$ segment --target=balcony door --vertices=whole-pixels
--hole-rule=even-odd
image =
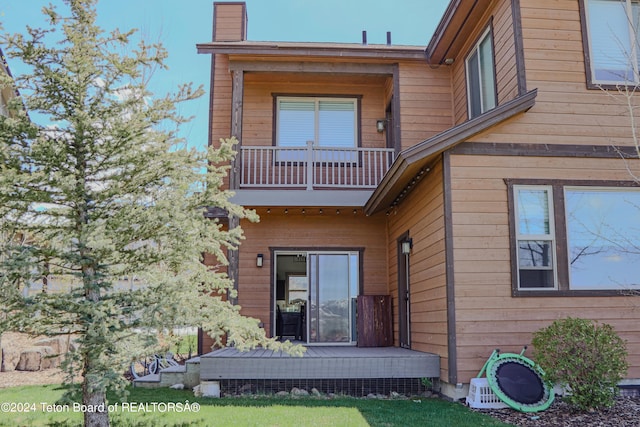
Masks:
[[[351,345],[356,343],[356,305],[359,288],[359,252],[350,252],[333,251],[329,252],[307,252],[294,254],[280,253],[276,254],[276,277],[289,278],[279,283],[284,289],[276,289],[276,303],[281,311],[288,312],[303,310],[302,314],[304,333],[304,341],[308,344],[339,345],[337,344]],[[299,284],[296,289],[286,289],[291,286],[291,277],[296,277],[297,283],[306,283],[308,287],[305,292]],[[305,280],[300,277],[302,259],[304,262]],[[305,305],[300,302],[303,293],[306,297]],[[297,268],[296,272],[286,271]],[[284,296],[284,301],[278,298]],[[276,330],[280,329],[276,323]]]

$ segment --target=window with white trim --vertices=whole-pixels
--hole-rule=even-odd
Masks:
[[[640,51],[638,47],[637,33],[640,19],[640,3],[634,0],[584,0],[585,6],[586,27],[588,35],[589,62],[592,83],[599,84],[620,84],[639,83],[639,67]]]
[[[552,188],[543,186],[514,186],[516,242],[517,246],[518,288],[527,290],[556,288],[555,262],[555,234],[553,216]]]
[[[493,50],[493,42],[491,29],[489,27],[474,47],[466,60],[467,89],[468,103],[468,111],[469,119],[476,117],[483,113],[496,107],[497,101],[495,82],[495,70]]]
[[[282,147],[305,147],[308,141],[313,141],[315,146],[322,147],[354,148],[358,146],[357,135],[357,98],[297,97],[277,97],[277,128],[276,145]]]

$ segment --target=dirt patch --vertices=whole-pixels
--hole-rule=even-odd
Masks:
[[[27,385],[61,384],[63,382],[65,375],[63,371],[57,368],[50,369],[39,371],[22,371],[0,372],[0,388],[4,388]]]
[[[476,410],[515,426],[526,427],[619,427],[636,427],[640,425],[640,397],[618,397],[614,406],[597,412],[587,413],[574,411],[561,399],[556,399],[550,408],[545,411],[536,413],[524,413],[509,409]]]

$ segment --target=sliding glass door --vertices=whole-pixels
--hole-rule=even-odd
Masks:
[[[274,334],[284,339],[301,340],[309,344],[353,344],[357,341],[356,326],[356,303],[360,285],[360,256],[358,251],[279,251],[275,253],[274,288]]]
[[[342,343],[349,344],[356,341],[355,326],[355,310],[359,284],[359,266],[358,253],[345,252],[337,253],[308,253],[309,282],[308,327],[308,343]]]

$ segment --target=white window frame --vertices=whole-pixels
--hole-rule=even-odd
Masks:
[[[558,289],[558,279],[556,245],[556,237],[554,217],[553,192],[552,186],[544,185],[514,185],[513,188],[514,205],[515,235],[516,236],[515,245],[517,276],[517,289],[520,291],[549,291]],[[520,278],[520,241],[548,241],[552,250],[551,263],[551,267],[544,267],[534,268],[536,267],[523,268],[522,270],[553,270],[553,287],[521,287]],[[547,191],[547,200],[549,224],[549,229],[548,234],[529,234],[521,233],[519,225],[520,219],[519,199],[520,195],[520,190]]]
[[[478,40],[465,59],[465,63],[467,90],[467,97],[468,115],[469,119],[476,117],[496,107],[497,103],[496,76],[496,71],[494,57],[493,33],[490,25]],[[480,47],[487,38],[491,49],[490,58],[485,59],[491,61],[491,75],[489,76],[491,80],[490,85],[490,93],[483,92],[483,85],[484,77],[481,64],[483,60],[481,53]],[[480,98],[480,112],[473,112],[471,76],[478,78],[477,82]],[[477,53],[478,62],[477,69],[472,72],[469,60]],[[489,104],[485,106],[485,101],[489,101]],[[489,95],[493,99],[487,99]]]
[[[638,59],[640,55],[636,31],[633,27],[633,4],[635,3],[637,9],[637,13],[640,13],[640,6],[636,0],[584,0],[585,14],[587,34],[589,58],[591,79],[591,83],[607,85],[634,84],[640,83],[640,73]],[[596,53],[594,53],[594,37],[592,33],[591,16],[590,5],[593,1],[606,1],[615,4],[620,4],[624,3],[625,11],[627,18],[630,48],[631,52],[627,52],[628,57],[631,64],[633,79],[622,78],[617,80],[596,79]],[[596,17],[597,20],[603,17]]]
[[[275,145],[281,148],[280,141],[280,106],[282,101],[307,101],[315,103],[314,118],[314,137],[313,142],[314,146],[323,148],[336,147],[329,144],[324,143],[320,139],[320,133],[319,120],[320,110],[319,105],[321,101],[337,101],[347,103],[351,103],[353,106],[354,117],[353,130],[353,144],[348,147],[337,146],[340,148],[359,148],[358,131],[359,122],[358,111],[358,97],[321,97],[289,96],[276,96],[276,138]],[[302,145],[295,146],[297,147],[305,147],[307,142],[303,140]],[[294,146],[284,146],[287,147],[294,147]]]

